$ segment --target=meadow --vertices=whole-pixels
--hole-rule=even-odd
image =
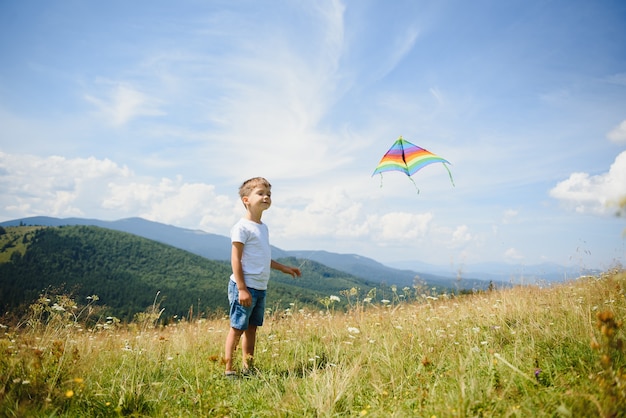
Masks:
[[[44,296],[30,307],[30,314],[15,324],[3,324],[0,345],[0,415],[6,417],[112,417],[121,416],[188,417],[356,417],[361,416],[384,417],[626,417],[626,357],[622,321],[626,316],[626,271],[616,269],[596,277],[585,277],[551,286],[522,286],[459,296],[435,293],[422,287],[395,289],[383,300],[354,288],[320,301],[320,310],[300,309],[296,300],[288,310],[268,310],[265,326],[259,329],[255,362],[258,369],[253,375],[234,379],[224,378],[223,347],[229,325],[227,317],[200,318],[193,316],[162,321],[158,300],[133,322],[124,325],[115,318],[98,318],[97,295],[86,301],[75,301],[69,296]],[[333,309],[337,298],[348,299],[350,309],[346,312]]]

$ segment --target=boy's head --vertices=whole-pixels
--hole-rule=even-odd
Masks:
[[[239,189],[239,194],[242,199],[250,194],[255,188],[259,186],[266,187],[271,190],[271,185],[265,178],[261,177],[254,177],[243,182]]]

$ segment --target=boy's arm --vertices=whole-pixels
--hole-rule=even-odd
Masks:
[[[288,274],[295,278],[295,277],[299,277],[301,276],[301,272],[299,268],[284,265],[273,260],[271,260],[271,268],[277,270],[278,270],[286,274]]]
[[[239,303],[243,306],[250,306],[252,302],[252,298],[250,292],[249,292],[245,283],[242,264],[241,262],[243,253],[244,244],[240,242],[233,242],[231,252],[231,265],[234,277],[239,293]]]

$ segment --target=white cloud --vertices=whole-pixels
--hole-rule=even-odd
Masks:
[[[237,219],[233,209],[235,202],[228,197],[217,195],[214,186],[200,183],[186,183],[180,178],[173,179],[163,178],[157,183],[150,180],[144,183],[137,182],[117,184],[112,183],[108,184],[108,198],[103,200],[103,207],[111,209],[134,213],[146,219],[173,225],[184,225],[190,227],[198,227],[211,231],[221,230],[233,223]]]
[[[523,254],[521,252],[514,248],[510,248],[505,251],[504,256],[507,259],[511,261],[518,261],[524,258]]]
[[[216,194],[214,186],[201,183],[186,183],[180,177],[176,179],[139,177],[126,167],[122,167],[107,159],[101,160],[92,157],[72,159],[54,156],[46,157],[0,153],[0,187],[4,191],[0,197],[0,204],[6,217],[20,217],[40,215],[59,217],[86,217],[104,219],[117,219],[133,216],[139,216],[159,222],[192,228],[202,228],[211,232],[223,232],[236,220],[235,201],[230,197]]]
[[[107,98],[103,99],[90,94],[84,96],[86,100],[96,106],[107,122],[115,126],[121,126],[126,124],[133,119],[140,116],[158,116],[166,114],[159,109],[159,101],[141,92],[127,83],[116,83],[110,90],[104,94]]]
[[[376,219],[376,224],[372,225],[377,228],[377,234],[381,240],[397,241],[401,242],[411,240],[418,238],[423,238],[427,233],[433,217],[431,213],[416,214],[403,212],[390,212]]]
[[[624,143],[626,143],[626,120],[624,120],[617,126],[608,133],[607,136],[611,141],[619,144]]]
[[[471,241],[473,237],[472,236],[467,225],[459,225],[452,234],[452,239],[451,243],[453,247],[461,246]]]
[[[603,214],[614,213],[614,207],[617,202],[626,195],[626,150],[618,155],[607,173],[596,175],[580,172],[576,173],[572,173],[568,179],[560,182],[550,191],[550,196],[559,200],[567,207],[571,208],[580,213],[588,213]]]
[[[20,154],[9,155],[0,151],[0,166],[2,173],[0,177],[0,188],[4,191],[0,197],[0,204],[7,215],[14,214],[21,217],[26,213],[33,215],[64,216],[84,216],[88,207],[97,207],[102,188],[96,185],[105,183],[112,178],[125,179],[133,174],[127,167],[121,167],[107,159],[101,160],[90,158],[67,159],[59,156],[42,157]]]
[[[502,221],[503,224],[507,224],[511,222],[517,217],[519,213],[517,210],[511,209],[507,209],[504,213]]]

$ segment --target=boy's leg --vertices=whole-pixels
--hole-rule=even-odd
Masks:
[[[225,346],[225,372],[233,372],[233,355],[236,349],[239,340],[244,331],[236,329],[231,327],[227,336]]]
[[[251,370],[254,366],[254,355],[256,338],[257,326],[255,325],[249,325],[248,329],[243,332],[242,343],[242,357],[243,355],[242,365],[243,369]]]

